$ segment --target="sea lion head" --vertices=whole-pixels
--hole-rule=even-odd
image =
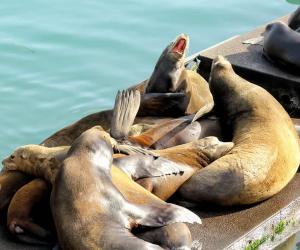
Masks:
[[[45,160],[45,156],[43,153],[45,147],[37,145],[29,144],[31,145],[27,145],[19,147],[9,156],[2,161],[3,167],[4,165],[4,170],[17,170],[19,165],[23,167],[21,168],[26,168],[31,167],[44,161]]]
[[[155,68],[150,78],[146,89],[146,93],[157,93],[176,92],[178,85],[178,81],[184,68],[185,56],[189,46],[189,38],[186,34],[181,34],[176,37],[174,41],[169,44],[162,53],[156,64]]]
[[[88,154],[94,166],[101,167],[102,170],[109,170],[112,164],[113,158],[113,148],[116,144],[116,142],[108,133],[103,130],[101,126],[94,126],[93,128],[89,129],[80,135],[73,143],[68,153],[68,156],[75,155]]]
[[[196,143],[196,147],[202,151],[202,152],[208,156],[211,161],[213,161],[221,157],[226,154],[233,148],[234,144],[233,142],[224,142],[220,141],[217,137],[211,136],[198,140]]]

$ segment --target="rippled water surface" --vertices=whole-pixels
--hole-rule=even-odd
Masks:
[[[108,1],[90,0],[64,1],[54,0],[50,1],[38,0],[16,1],[1,0],[0,13],[0,135],[0,159],[8,154],[16,147],[23,144],[38,143],[57,130],[87,114],[111,107],[117,90],[125,88],[149,76],[157,58],[166,44],[178,34],[183,32],[189,34],[191,38],[190,54],[196,52],[230,37],[247,31],[259,25],[291,12],[296,7],[281,0],[264,1],[260,0],[243,1],[237,0],[215,1],[193,0],[170,0],[162,1],[156,0],[148,1],[136,0],[126,1],[122,0]]]

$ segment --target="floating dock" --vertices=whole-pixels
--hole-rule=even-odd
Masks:
[[[272,249],[295,233],[300,230],[300,174],[299,170],[293,180],[280,193],[265,201],[251,206],[235,207],[227,208],[198,206],[190,209],[196,213],[202,218],[202,225],[191,225],[190,228],[193,236],[195,249],[213,250],[226,249],[252,249],[256,245],[260,245],[260,249]],[[189,57],[188,61],[200,61],[198,72],[207,79],[209,76],[212,60],[218,55],[222,55],[229,59],[237,73],[248,80],[264,87],[276,97],[286,109],[292,117],[300,117],[300,76],[296,76],[288,72],[283,71],[269,63],[262,55],[261,37],[265,26],[262,26],[248,33],[234,37],[214,46]],[[5,224],[1,219],[0,234],[0,249],[18,250],[52,249],[48,247],[34,246],[16,243],[9,239],[9,235],[5,228]],[[279,20],[286,22],[288,17],[286,16]]]

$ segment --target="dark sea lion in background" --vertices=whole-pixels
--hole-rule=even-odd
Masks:
[[[288,114],[272,95],[262,88],[243,79],[234,72],[230,63],[223,57],[219,56],[213,62],[210,80],[210,87],[215,99],[217,112],[228,126],[227,128],[233,137],[233,141],[235,145],[231,151],[194,175],[179,189],[179,193],[184,198],[194,202],[212,202],[223,205],[250,204],[264,200],[279,192],[286,186],[296,173],[300,162],[300,150],[299,139],[293,123]]]
[[[73,144],[62,166],[58,169],[51,169],[51,173],[48,168],[44,168],[39,165],[38,169],[20,166],[19,170],[32,174],[37,174],[53,183],[53,189],[51,197],[51,207],[56,226],[61,247],[64,249],[71,246],[75,249],[88,249],[100,247],[103,249],[111,249],[116,247],[120,249],[160,249],[156,246],[134,237],[128,230],[138,224],[149,226],[160,226],[176,222],[182,222],[199,223],[200,219],[196,215],[185,209],[171,204],[156,204],[144,206],[140,206],[127,202],[111,181],[110,168],[112,161],[112,149],[110,143],[109,135],[103,131],[93,128],[80,136]],[[98,217],[100,225],[94,223]],[[86,191],[81,196],[81,189]],[[85,172],[84,177],[79,172]],[[123,240],[119,241],[121,235]],[[90,223],[89,219],[94,222]]]
[[[289,70],[294,70],[296,74],[300,68],[300,33],[295,31],[290,28],[285,24],[281,22],[277,22],[267,25],[264,35],[264,39],[263,50],[264,56],[272,62]]]
[[[300,27],[300,7],[298,7],[289,18],[288,23],[288,25],[291,29],[296,30]]]

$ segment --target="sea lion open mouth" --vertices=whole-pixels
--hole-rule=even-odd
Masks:
[[[186,38],[182,37],[178,39],[175,44],[172,50],[173,53],[177,53],[182,55],[184,53],[186,46],[187,43]]]

